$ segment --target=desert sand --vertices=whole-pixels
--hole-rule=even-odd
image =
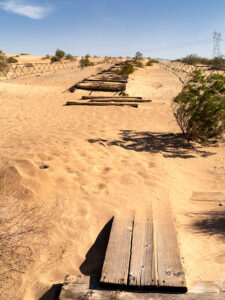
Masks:
[[[88,92],[78,90],[73,93],[63,92],[82,79],[97,72],[98,68],[107,68],[110,64],[104,63],[82,70],[78,69],[0,82],[0,111],[1,116],[0,129],[1,133],[0,146],[0,196],[4,205],[4,211],[12,215],[24,208],[20,218],[25,219],[24,224],[30,224],[34,212],[35,226],[41,229],[25,234],[23,244],[24,248],[20,247],[12,267],[4,265],[5,274],[1,274],[1,299],[21,299],[30,300],[39,299],[53,284],[62,283],[67,274],[80,274],[79,268],[84,261],[86,254],[107,222],[115,215],[122,216],[133,210],[140,215],[146,212],[151,201],[162,201],[169,196],[176,225],[182,260],[189,289],[198,280],[225,280],[225,238],[223,224],[216,219],[219,215],[213,215],[213,211],[219,211],[221,220],[224,215],[224,207],[218,207],[215,203],[207,205],[203,202],[191,201],[193,191],[218,191],[225,192],[225,148],[223,144],[206,147],[195,144],[188,145],[182,137],[171,108],[171,101],[183,87],[175,74],[164,69],[159,65],[139,69],[130,76],[126,91],[131,96],[141,96],[154,101],[147,104],[140,104],[138,109],[129,107],[70,107],[62,106],[68,101],[77,100]],[[48,165],[47,169],[39,169],[44,165]]]

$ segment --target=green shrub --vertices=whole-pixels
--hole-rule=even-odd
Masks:
[[[18,61],[16,58],[12,57],[8,57],[7,60],[8,63],[17,63]]]
[[[141,60],[138,60],[134,62],[135,67],[141,68],[145,67],[144,66]]]
[[[133,73],[134,71],[134,67],[133,65],[129,63],[125,63],[125,64],[119,71],[119,73],[123,75],[127,75]]]
[[[71,54],[67,54],[66,57],[67,60],[73,60],[73,56]]]
[[[95,64],[89,60],[90,55],[88,53],[85,57],[80,59],[79,63],[81,68],[88,67],[88,66],[92,66]]]
[[[42,60],[49,59],[51,59],[51,56],[49,55],[45,55],[47,56],[42,57]]]
[[[225,58],[222,56],[218,57],[214,57],[211,61],[211,63],[212,67],[217,68],[225,69]]]
[[[207,77],[199,71],[194,71],[191,79],[184,87],[180,94],[175,98],[173,103],[175,116],[182,131],[188,140],[206,141],[211,138],[221,136],[225,129],[225,76],[218,74],[214,74]]]
[[[56,56],[52,56],[51,59],[51,63],[58,62],[60,61],[60,58]]]
[[[24,53],[19,54],[22,55],[28,55],[30,54]]]
[[[146,66],[151,66],[155,63],[159,63],[159,61],[154,59],[149,58],[149,59],[146,64]]]
[[[0,72],[4,71],[7,67],[7,63],[5,61],[1,60],[0,61]]]
[[[55,56],[59,58],[59,61],[61,59],[65,56],[65,52],[63,50],[57,49],[55,53]]]

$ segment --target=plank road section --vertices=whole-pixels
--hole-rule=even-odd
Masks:
[[[178,244],[174,223],[172,217],[169,200],[167,197],[160,201],[156,201],[156,205],[154,205],[154,211],[155,215],[154,224],[156,228],[157,233],[157,261],[158,283],[159,287],[174,287],[184,289],[186,289],[186,282],[180,258],[180,254]]]
[[[134,223],[133,236],[132,249],[130,269],[129,280],[129,285],[134,286],[156,286],[155,265],[154,246],[153,229],[153,225],[152,210],[148,216],[140,220],[135,220]]]
[[[117,284],[126,285],[128,284],[128,278],[129,266],[131,250],[131,246],[133,226],[133,217],[129,216],[124,218],[114,217],[108,245],[105,260],[103,266],[100,282],[103,283]]]

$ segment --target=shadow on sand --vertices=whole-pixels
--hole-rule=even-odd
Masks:
[[[201,150],[200,151],[200,147],[195,146],[187,141],[184,137],[183,134],[151,132],[139,132],[131,130],[120,130],[119,135],[120,139],[110,141],[103,139],[89,139],[88,142],[93,143],[98,143],[102,145],[114,146],[118,146],[128,150],[133,150],[139,152],[148,152],[155,153],[162,152],[164,157],[173,158],[177,157],[185,159],[190,158],[194,158],[198,156],[205,157],[216,154],[214,153]]]
[[[59,297],[63,284],[57,284],[53,285],[41,298],[38,299],[41,300],[58,300],[59,298]]]
[[[85,261],[81,264],[80,269],[81,273],[86,276],[89,276],[100,277],[104,261],[106,251],[110,234],[111,228],[112,227],[113,217],[104,227],[99,234],[96,239],[94,243],[87,253],[86,256]]]
[[[224,240],[225,242],[225,211],[223,208],[223,211],[212,211],[202,214],[202,218],[201,219],[194,222],[193,225],[193,226],[197,232],[202,232],[209,235],[215,235],[219,238]]]

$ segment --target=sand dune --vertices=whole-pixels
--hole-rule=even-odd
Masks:
[[[15,198],[30,207],[34,204],[50,213],[48,222],[50,226],[44,232],[35,235],[36,244],[32,245],[32,262],[27,260],[19,267],[23,273],[8,271],[10,278],[3,290],[3,299],[39,299],[53,284],[62,283],[67,274],[80,274],[79,266],[83,263],[86,254],[101,230],[114,214],[123,215],[133,210],[140,215],[146,211],[151,201],[161,201],[169,196],[176,221],[176,225],[183,263],[187,276],[188,288],[197,280],[225,280],[225,251],[224,234],[217,232],[213,234],[193,224],[205,217],[204,213],[219,209],[216,207],[206,207],[204,203],[191,201],[192,191],[224,191],[225,170],[224,165],[224,146],[219,147],[203,148],[197,145],[189,146],[179,134],[180,130],[172,113],[171,101],[183,87],[175,75],[157,65],[138,70],[130,76],[126,92],[131,96],[140,96],[152,99],[152,103],[140,104],[138,109],[127,107],[68,107],[62,106],[68,101],[78,100],[81,95],[87,95],[88,91],[77,91],[73,94],[63,92],[78,81],[96,72],[98,67],[107,67],[106,63],[80,71],[62,72],[0,83],[1,138],[0,183],[1,197]],[[40,169],[43,164],[47,164],[50,168]]]

